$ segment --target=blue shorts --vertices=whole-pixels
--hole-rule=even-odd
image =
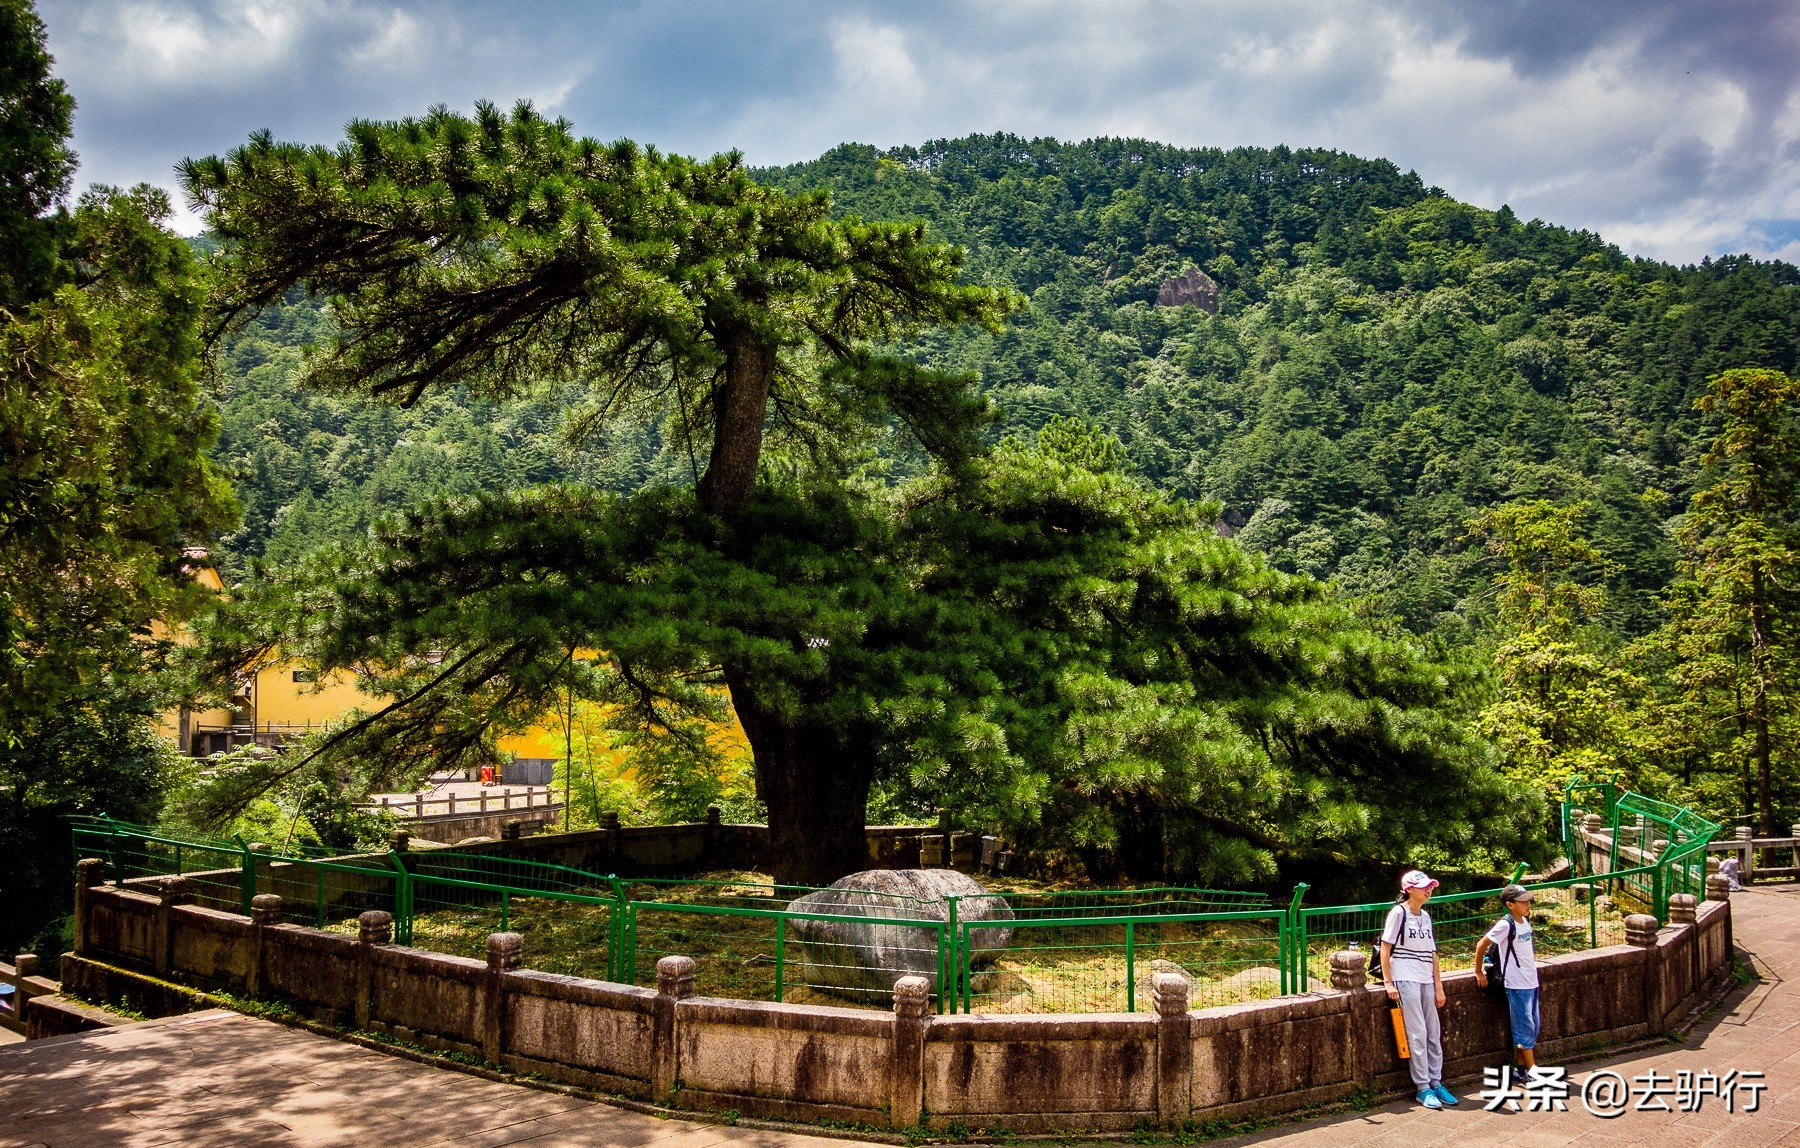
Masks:
[[[1541,1025],[1539,1001],[1540,993],[1539,988],[1521,989],[1507,988],[1506,992],[1512,1040],[1515,1047],[1522,1049],[1534,1049]]]

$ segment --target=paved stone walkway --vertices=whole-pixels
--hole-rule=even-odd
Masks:
[[[842,1148],[844,1141],[662,1119],[530,1088],[494,1083],[227,1012],[208,1012],[96,1033],[0,1048],[0,1148],[129,1148],[153,1145],[212,1146],[490,1146],[669,1148]],[[1751,890],[1733,898],[1738,946],[1752,954],[1764,981],[1726,1012],[1697,1029],[1685,1044],[1576,1067],[1574,1077],[1609,1065],[1629,1079],[1652,1069],[1671,1077],[1679,1070],[1760,1070],[1767,1074],[1760,1112],[1730,1115],[1713,1099],[1694,1114],[1629,1114],[1605,1121],[1584,1112],[1576,1099],[1566,1113],[1487,1114],[1472,1095],[1457,1109],[1430,1113],[1408,1103],[1294,1124],[1225,1142],[1228,1146],[1275,1143],[1278,1148],[1403,1148],[1517,1145],[1523,1148],[1700,1148],[1755,1148],[1776,1144],[1800,1146],[1800,890]]]
[[[1277,1148],[1449,1148],[1480,1145],[1515,1145],[1521,1148],[1676,1148],[1759,1148],[1766,1145],[1800,1145],[1800,889],[1789,885],[1747,890],[1733,896],[1734,935],[1737,946],[1751,957],[1763,981],[1729,1009],[1698,1026],[1684,1043],[1619,1058],[1583,1062],[1568,1069],[1570,1078],[1581,1079],[1595,1069],[1610,1068],[1629,1081],[1652,1070],[1672,1080],[1679,1070],[1763,1071],[1767,1081],[1758,1112],[1727,1115],[1721,1101],[1708,1097],[1696,1113],[1629,1112],[1610,1120],[1587,1113],[1573,1092],[1566,1112],[1513,1114],[1482,1111],[1478,1082],[1461,1082],[1462,1103],[1456,1108],[1430,1112],[1411,1102],[1292,1125],[1218,1143],[1227,1147],[1269,1144]]]
[[[375,1148],[440,1145],[458,1148],[604,1146],[627,1148],[843,1148],[843,1141],[657,1118],[536,1089],[496,1083],[224,1011],[209,1012],[0,1049],[0,1148],[74,1148],[328,1146]]]

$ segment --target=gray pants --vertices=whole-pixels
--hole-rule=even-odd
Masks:
[[[1413,1083],[1419,1088],[1442,1082],[1443,1060],[1440,1020],[1435,1001],[1435,987],[1434,983],[1396,982],[1410,1054],[1409,1066]]]

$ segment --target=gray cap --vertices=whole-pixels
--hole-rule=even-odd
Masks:
[[[1503,903],[1523,900],[1528,901],[1532,899],[1532,891],[1517,883],[1506,886],[1500,893],[1500,898]]]

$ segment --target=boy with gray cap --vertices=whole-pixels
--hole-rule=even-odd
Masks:
[[[1498,948],[1498,964],[1508,1005],[1511,1034],[1519,1063],[1528,1071],[1535,1067],[1534,1050],[1540,1027],[1540,991],[1529,912],[1532,892],[1521,885],[1511,884],[1501,891],[1501,899],[1507,911],[1478,943],[1474,959],[1477,984],[1486,989],[1489,978],[1483,961],[1489,948]]]

